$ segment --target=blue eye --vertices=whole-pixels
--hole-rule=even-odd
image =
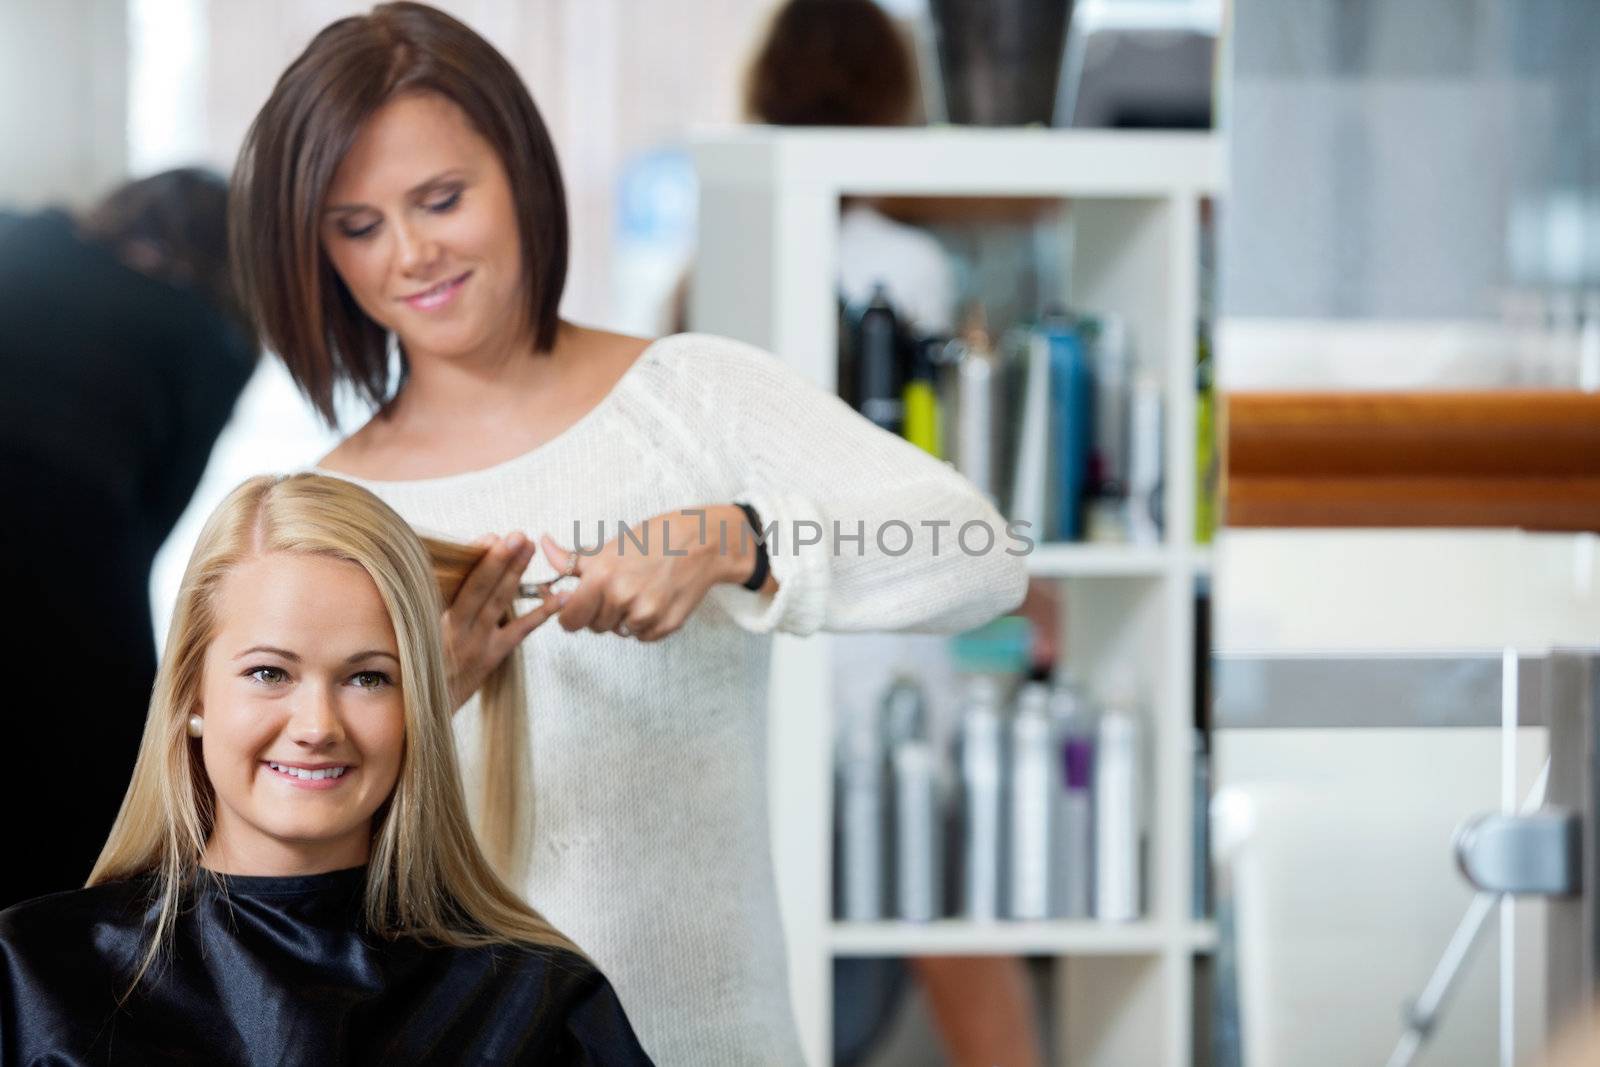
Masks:
[[[391,685],[392,681],[387,674],[377,671],[362,671],[352,677],[352,681],[358,682],[357,687],[375,689]],[[367,679],[367,682],[361,682],[362,679]]]
[[[461,189],[456,189],[447,197],[441,200],[425,205],[430,212],[442,214],[450,211],[459,203],[461,196]]]
[[[262,684],[269,685],[275,684],[286,677],[286,673],[280,668],[269,666],[257,666],[245,672],[245,676],[254,679]],[[269,673],[275,676],[271,679],[258,678],[257,676],[265,673]]]

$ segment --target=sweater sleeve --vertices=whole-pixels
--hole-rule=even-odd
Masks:
[[[711,594],[739,625],[754,632],[877,631],[960,632],[984,623],[1021,603],[1027,582],[1024,554],[1033,544],[1024,531],[1013,531],[983,495],[948,464],[864,419],[838,398],[821,391],[775,357],[747,344],[696,334],[680,339],[693,353],[679,363],[697,397],[695,412],[706,440],[717,449],[737,501],[753,505],[767,530],[769,559],[780,589],[771,597],[724,584]]]

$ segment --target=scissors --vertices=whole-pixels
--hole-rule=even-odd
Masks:
[[[558,584],[570,580],[576,581],[577,577],[573,575],[559,575],[554,578],[535,582],[524,582],[519,585],[517,598],[543,601],[549,599]]]

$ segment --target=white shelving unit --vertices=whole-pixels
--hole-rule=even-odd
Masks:
[[[838,130],[749,128],[702,137],[693,149],[701,184],[699,243],[691,301],[693,328],[743,339],[778,354],[824,389],[837,388],[836,233],[843,195],[1052,197],[1066,201],[1071,238],[1071,307],[1125,318],[1140,367],[1161,371],[1165,385],[1166,541],[1160,545],[1040,544],[1028,559],[1033,575],[1061,579],[1069,619],[1068,666],[1094,689],[1136,680],[1145,699],[1152,777],[1148,914],[1138,922],[836,923],[831,918],[831,764],[834,692],[829,638],[779,638],[774,651],[768,749],[775,868],[787,937],[793,1000],[808,1060],[821,1067],[831,1046],[831,961],[835,956],[1009,953],[1057,957],[1055,1063],[1182,1067],[1191,1061],[1193,956],[1212,947],[1214,931],[1191,918],[1192,697],[1193,595],[1196,577],[1209,572],[1209,553],[1190,544],[1193,516],[1194,365],[1198,291],[1200,201],[1223,188],[1223,153],[1212,135],[1041,130]]]

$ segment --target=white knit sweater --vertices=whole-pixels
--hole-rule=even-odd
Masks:
[[[765,781],[765,724],[770,632],[889,630],[960,632],[1015,606],[1025,593],[1025,568],[996,511],[953,468],[874,426],[759,348],[708,335],[678,335],[652,343],[601,402],[565,432],[530,452],[480,471],[412,481],[380,482],[341,475],[372,490],[422,532],[468,541],[483,533],[546,532],[568,547],[579,519],[584,544],[593,547],[601,519],[611,539],[619,520],[632,524],[678,508],[743,501],[779,530],[770,563],[781,589],[770,599],[734,586],[719,586],[676,634],[652,644],[545,624],[524,645],[533,742],[534,839],[526,899],[587,951],[613,983],[645,1049],[664,1067],[802,1063],[787,990],[785,955],[770,859]],[[963,522],[987,522],[997,534],[993,551],[968,556],[954,540]],[[476,752],[476,702],[456,717],[462,754]],[[831,544],[835,520],[848,538],[865,522],[865,538]],[[541,555],[530,567],[530,579],[554,573]],[[821,543],[796,548],[814,535],[802,521],[820,523]],[[925,520],[942,520],[937,554]],[[911,527],[911,548],[899,526],[875,533],[893,519]],[[966,540],[974,550],[986,540],[975,527]]]

